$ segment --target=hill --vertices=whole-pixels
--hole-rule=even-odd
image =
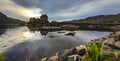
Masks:
[[[115,14],[117,15],[101,15],[90,17],[83,19],[76,20],[68,21],[66,22],[72,22],[79,23],[77,22],[84,23],[104,23],[102,24],[107,23],[120,23],[120,14]]]
[[[4,14],[1,12],[0,13],[0,25],[5,25],[12,24],[23,25],[27,22],[25,22],[21,20],[8,17]]]

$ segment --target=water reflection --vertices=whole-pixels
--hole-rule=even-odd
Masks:
[[[32,32],[36,32],[36,31],[41,33],[39,34],[46,36],[48,33],[49,32],[51,31],[45,30],[40,30],[40,28],[38,27],[29,27],[28,25],[29,30]]]
[[[6,30],[4,29],[0,29],[0,35],[6,32]]]
[[[59,31],[47,30],[42,30],[38,28],[32,27],[33,28],[29,27],[28,28],[26,27],[16,27],[18,28],[8,29],[7,29],[5,33],[0,36],[0,52],[5,52],[6,54],[6,61],[25,61],[27,59],[31,61],[37,61],[42,57],[53,55],[54,53],[59,51],[63,49],[67,49],[81,44],[85,42],[89,42],[91,39],[98,38],[111,33],[112,32],[107,32],[91,31],[80,31],[82,30],[74,31],[69,31],[63,30]],[[66,37],[66,34],[70,34],[68,33],[75,33],[74,36],[69,36],[67,35]]]

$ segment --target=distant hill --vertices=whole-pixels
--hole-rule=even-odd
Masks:
[[[70,22],[79,23],[77,22],[84,23],[104,23],[102,24],[107,23],[120,23],[120,14],[115,14],[117,15],[101,15],[90,17],[83,19],[76,20],[68,21],[65,22]]]
[[[21,20],[8,17],[4,14],[1,12],[0,13],[0,25],[7,25],[5,24],[9,25],[7,24],[14,24],[23,25],[27,22],[25,22]]]

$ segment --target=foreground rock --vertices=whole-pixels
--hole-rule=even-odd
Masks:
[[[57,53],[56,54],[55,56],[52,56],[48,58],[44,57],[46,58],[41,59],[41,61],[77,61],[82,60],[82,58],[84,55],[86,51],[86,47],[83,45],[82,45],[69,49],[64,50]]]
[[[75,36],[75,32],[71,32],[64,35],[68,36]]]
[[[64,50],[57,53],[56,54],[55,56],[51,56],[50,59],[48,56],[48,59],[43,58],[41,61],[85,61],[86,46],[84,45],[79,45],[81,46],[72,47],[74,48]],[[115,54],[115,55],[118,59],[119,61],[120,55],[120,30],[119,32],[115,32],[109,35],[104,36],[106,37],[98,38],[100,39],[91,40],[93,43],[93,41],[97,43],[102,43],[102,54],[107,54],[111,53],[111,52]]]

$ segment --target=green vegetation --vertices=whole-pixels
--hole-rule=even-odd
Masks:
[[[101,47],[102,49],[101,45],[94,42],[90,45],[90,48],[88,44],[86,44],[87,49],[86,56],[85,54],[86,61],[98,61],[102,54],[100,53],[102,52]]]
[[[87,51],[85,55],[85,60],[88,61],[120,61],[119,56],[120,56],[119,54],[117,58],[114,52],[112,52],[108,54],[102,54],[102,44],[100,43],[92,42],[90,45],[86,44],[85,44],[87,48]]]
[[[58,26],[57,21],[53,21],[55,20],[51,21],[51,26],[57,26],[57,24]]]
[[[21,25],[25,25],[27,23],[23,21],[18,19],[10,18],[8,17],[4,14],[0,12],[0,25],[5,25],[14,24]]]
[[[0,57],[0,61],[4,61],[5,57],[4,54],[1,54]]]
[[[43,26],[43,24],[40,24],[39,21],[29,21],[27,24],[30,26],[36,27]]]

